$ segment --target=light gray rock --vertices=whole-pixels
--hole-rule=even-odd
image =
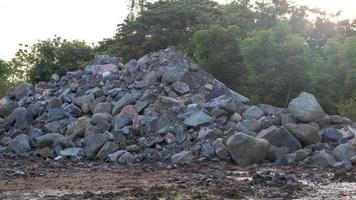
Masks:
[[[251,137],[251,136],[241,133],[237,133],[232,136],[226,141],[227,147],[234,161],[240,165],[248,165],[262,162],[266,159],[268,151],[270,144],[267,140],[260,138]]]
[[[113,153],[108,156],[109,160],[109,161],[113,162],[117,162],[121,164],[132,165],[134,162],[134,157],[128,152],[123,150],[119,150]]]
[[[213,99],[209,102],[208,101],[207,106],[213,109],[216,108],[214,109],[218,108],[223,110],[230,114],[232,114],[236,112],[237,108],[237,104],[235,100],[231,97],[226,95],[222,95],[218,97]]]
[[[193,155],[191,151],[181,151],[183,152],[177,153],[172,155],[171,159],[172,163],[177,164],[189,164],[193,162]]]
[[[293,117],[299,120],[304,122],[317,121],[321,119],[325,114],[322,108],[315,97],[311,94],[304,92],[301,93],[301,94],[290,102],[288,106],[288,111],[292,113]]]
[[[24,134],[20,134],[13,139],[12,140],[9,145],[9,147],[11,150],[13,152],[20,155],[21,154],[23,154],[31,150],[31,148],[29,142],[29,138],[28,136]]]
[[[67,148],[60,151],[59,154],[59,155],[67,157],[75,157],[79,156],[84,155],[84,150],[82,148],[78,148],[72,147],[71,148]]]
[[[184,123],[185,125],[190,126],[197,127],[211,122],[213,118],[209,115],[202,111],[198,111],[194,112],[187,117],[185,118]]]
[[[333,151],[333,154],[337,161],[343,161],[350,162],[350,160],[354,155],[355,157],[356,153],[354,149],[352,148],[351,144],[347,143],[343,144],[341,144],[336,147]]]
[[[37,144],[39,148],[49,147],[51,148],[54,143],[57,139],[63,138],[65,137],[61,134],[57,133],[51,133],[38,137],[37,138]]]
[[[249,98],[246,97],[234,91],[230,90],[231,96],[235,101],[243,103],[248,103],[250,101]]]
[[[319,132],[319,129],[311,125],[307,124],[297,124],[287,123],[285,126],[296,138],[300,140],[303,144],[308,145],[314,144],[320,142],[322,138]]]
[[[189,92],[190,90],[189,86],[185,83],[181,81],[178,81],[172,84],[172,85],[175,92],[179,95],[183,95]]]
[[[255,106],[252,106],[248,108],[242,115],[243,118],[246,119],[258,119],[264,115],[263,109],[262,111],[259,107]]]

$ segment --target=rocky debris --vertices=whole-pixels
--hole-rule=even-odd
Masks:
[[[288,109],[281,108],[266,104],[249,105],[249,99],[233,91],[217,80],[184,55],[169,49],[154,53],[150,53],[137,60],[132,60],[124,65],[119,59],[104,55],[96,56],[95,63],[82,70],[71,72],[62,77],[54,74],[49,82],[41,82],[33,86],[28,83],[20,84],[14,92],[8,94],[0,100],[0,156],[29,154],[47,159],[76,158],[93,159],[124,164],[133,164],[144,160],[169,161],[176,164],[181,163],[189,164],[197,160],[219,159],[245,165],[266,162],[281,164],[301,163],[322,166],[349,166],[356,161],[354,150],[356,150],[355,125],[351,120],[341,116],[325,114],[314,96],[307,93],[302,93],[290,102]]]

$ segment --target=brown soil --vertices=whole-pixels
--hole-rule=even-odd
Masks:
[[[0,159],[0,199],[125,199],[226,199],[356,199],[356,170],[336,176],[329,170],[296,166],[275,166],[267,164],[249,167],[240,167],[231,163],[219,162],[204,162],[186,166],[175,166],[166,163],[152,162],[141,163],[133,166],[126,166],[96,162],[66,160],[54,161],[46,161],[35,158],[18,159]]]

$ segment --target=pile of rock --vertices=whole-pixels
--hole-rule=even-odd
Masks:
[[[272,162],[286,164],[299,162],[313,164],[320,166],[351,166],[356,161],[355,152],[356,144],[354,124],[348,118],[326,115],[313,95],[302,93],[290,102],[288,110],[264,104],[253,106],[248,105],[249,99],[231,90],[210,75],[185,56],[170,49],[149,54],[138,60],[131,60],[124,66],[118,59],[107,56],[97,56],[95,64],[78,71],[67,73],[63,78],[55,74],[50,82],[41,82],[33,86],[27,83],[20,84],[14,92],[9,94],[0,100],[0,152],[1,156],[12,155],[32,155],[56,159],[67,157],[95,158],[106,161],[130,164],[146,159],[157,160],[168,160],[174,163],[190,163],[195,160],[218,159],[228,160],[232,159],[237,163],[243,165],[264,162]]]

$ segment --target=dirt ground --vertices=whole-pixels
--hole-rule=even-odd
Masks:
[[[187,166],[175,166],[166,163],[152,162],[141,163],[131,166],[127,166],[97,162],[64,160],[54,161],[46,161],[38,158],[14,159],[2,159],[0,161],[0,199],[93,199],[215,199],[349,199],[356,199],[356,170],[336,176],[331,170],[293,166],[275,166],[267,164],[249,167],[240,167],[230,163],[214,161],[197,163]]]

